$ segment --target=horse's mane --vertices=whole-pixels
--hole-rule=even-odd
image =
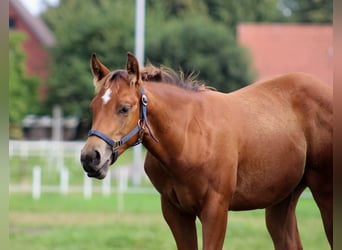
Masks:
[[[199,91],[214,90],[214,87],[206,86],[203,81],[197,79],[198,73],[192,72],[187,75],[181,70],[177,72],[169,67],[162,66],[156,67],[149,63],[145,67],[141,69],[141,75],[143,81],[154,82],[162,82],[174,85],[180,87],[184,89],[195,91]]]

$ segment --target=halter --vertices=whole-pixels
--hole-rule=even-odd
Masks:
[[[155,141],[158,141],[154,136],[149,127],[147,121],[147,109],[148,99],[145,93],[143,86],[141,89],[141,101],[139,119],[136,127],[118,141],[115,141],[103,133],[97,130],[90,130],[88,133],[88,137],[91,136],[96,136],[100,138],[105,141],[108,145],[110,145],[113,151],[113,162],[117,161],[119,148],[134,136],[139,133],[139,136],[136,142],[133,146],[140,144],[142,140],[144,134],[145,124],[148,129],[152,137]]]

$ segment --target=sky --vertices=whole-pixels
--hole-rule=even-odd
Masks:
[[[44,9],[45,4],[43,3],[48,3],[54,5],[55,5],[60,1],[58,0],[20,0],[23,4],[29,11],[31,14],[35,15],[39,15]]]

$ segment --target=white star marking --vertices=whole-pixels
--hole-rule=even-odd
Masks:
[[[112,91],[110,90],[112,89],[107,89],[103,96],[101,97],[103,101],[104,105],[105,104],[111,99],[110,95]]]

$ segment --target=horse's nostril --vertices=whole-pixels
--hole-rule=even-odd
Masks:
[[[94,164],[97,165],[100,163],[101,157],[100,153],[96,150],[94,150],[95,154],[94,159]]]

